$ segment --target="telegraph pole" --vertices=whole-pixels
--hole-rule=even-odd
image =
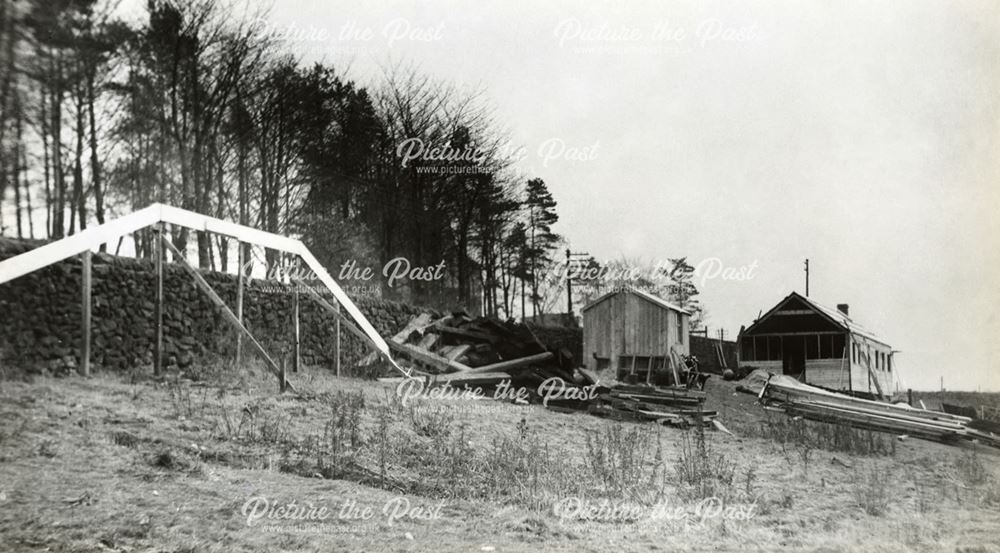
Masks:
[[[805,259],[805,294],[808,298],[809,294],[809,259]]]
[[[568,247],[565,251],[566,257],[566,269],[567,291],[567,313],[572,315],[572,280],[570,274],[571,255],[571,251]]]
[[[571,270],[572,257],[577,256],[588,256],[588,252],[572,252],[568,247],[565,251],[566,257],[566,270],[567,292],[567,314],[571,317],[573,312],[572,293],[572,280],[570,272]]]

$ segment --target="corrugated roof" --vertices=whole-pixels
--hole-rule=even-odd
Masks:
[[[616,294],[629,292],[658,305],[684,314],[691,315],[689,311],[678,306],[659,297],[634,287],[615,290],[604,295],[595,300],[583,308],[583,312],[602,302],[606,299]]]

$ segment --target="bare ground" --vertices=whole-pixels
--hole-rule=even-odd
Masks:
[[[707,409],[719,409],[721,419],[737,436],[706,432],[711,458],[730,465],[734,480],[724,487],[731,503],[755,505],[749,518],[643,519],[625,523],[557,516],[553,503],[574,496],[608,497],[608,483],[593,476],[595,456],[587,438],[614,433],[657,449],[641,462],[661,467],[649,470],[649,490],[635,477],[620,499],[648,500],[655,488],[658,503],[692,514],[698,502],[685,493],[675,469],[694,431],[609,421],[581,414],[568,415],[496,401],[420,400],[413,406],[400,405],[390,386],[314,373],[293,376],[299,394],[277,395],[275,381],[249,369],[238,376],[217,371],[204,381],[177,380],[155,381],[136,374],[3,381],[0,385],[0,551],[940,551],[959,552],[1000,551],[1000,451],[971,446],[958,447],[912,440],[894,441],[894,455],[872,456],[799,447],[758,436],[769,419],[750,396],[735,393],[729,382],[709,381]],[[273,503],[324,506],[331,512],[321,520],[259,519],[248,525],[247,501],[262,497]],[[536,467],[502,455],[511,447],[515,456],[531,454]],[[389,517],[384,511],[407,503],[403,516]],[[348,403],[360,393],[365,405],[353,411]]]

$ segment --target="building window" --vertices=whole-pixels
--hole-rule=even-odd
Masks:
[[[806,359],[818,359],[820,355],[819,335],[804,335],[805,345]]]
[[[833,337],[833,354],[832,358],[838,359],[842,359],[847,356],[847,352],[845,351],[846,343],[845,336],[840,334],[834,334]]]
[[[892,371],[892,360],[891,353],[889,353],[886,358],[887,364],[886,362],[887,371],[890,372]]]
[[[768,339],[769,344],[768,345],[769,356],[768,359],[773,361],[782,359],[782,346],[781,337],[777,336],[773,336]]]
[[[749,361],[753,361],[755,360],[753,352],[753,337],[746,337],[741,340],[741,356],[742,360]]]
[[[682,344],[684,343],[683,332],[683,315],[679,313],[676,313],[677,325],[677,329],[678,343]]]

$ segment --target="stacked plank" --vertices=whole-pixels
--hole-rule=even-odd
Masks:
[[[770,375],[762,371],[757,371],[748,378],[749,390],[757,393],[762,404],[771,409],[807,419],[908,436],[947,443],[952,443],[961,439],[976,440],[1000,447],[1000,436],[969,427],[970,418],[938,411],[914,408],[904,404],[893,404],[863,399],[832,392],[804,384],[790,377],[781,375]]]
[[[589,403],[586,410],[591,414],[623,420],[650,421],[673,426],[684,427],[698,425],[712,426],[718,412],[704,410],[705,392],[673,387],[666,388],[647,386],[617,385],[599,394],[596,400]]]

